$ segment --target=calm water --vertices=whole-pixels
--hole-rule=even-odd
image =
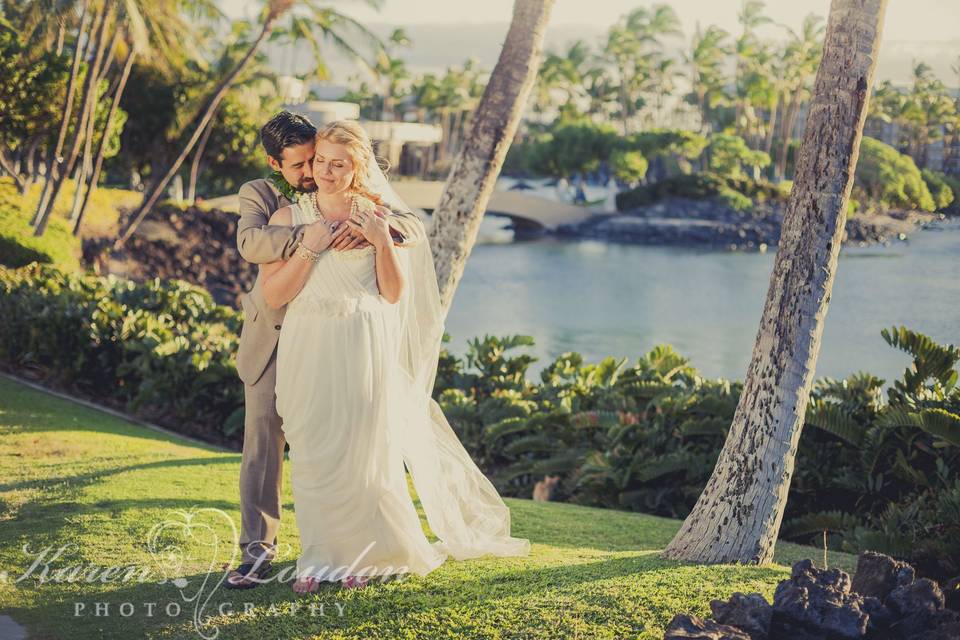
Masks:
[[[594,241],[570,242],[550,240],[503,244],[481,244],[474,248],[447,320],[448,349],[462,357],[468,339],[490,335],[526,334],[534,337],[537,345],[526,352],[539,358],[528,372],[532,377],[563,351],[578,351],[591,363],[609,355],[629,357],[629,364],[658,343],[669,343],[706,376],[744,379],[773,265],[774,255],[606,244]],[[952,223],[941,230],[916,231],[908,242],[886,246],[842,249],[817,367],[817,376],[843,377],[863,369],[888,380],[899,376],[911,358],[887,345],[879,334],[882,328],[903,324],[941,342],[960,343],[960,224]],[[494,234],[502,222],[490,217],[480,233]]]

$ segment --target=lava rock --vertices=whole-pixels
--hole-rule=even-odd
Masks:
[[[960,613],[949,609],[944,609],[934,613],[931,617],[927,628],[920,630],[914,635],[906,636],[907,640],[955,640],[960,639]]]
[[[851,589],[863,596],[873,596],[883,601],[895,588],[912,583],[915,578],[914,569],[909,564],[895,560],[889,556],[871,551],[867,551],[860,554]]]
[[[916,580],[913,566],[878,553],[864,551],[859,558],[856,575],[853,580],[844,571],[817,569],[809,559],[794,563],[790,578],[779,583],[775,591],[772,610],[759,594],[744,595],[736,592],[727,602],[715,600],[710,603],[714,618],[705,620],[685,615],[675,616],[665,638],[703,639],[728,638],[758,640],[841,640],[860,638],[868,640],[960,640],[960,612],[948,607],[960,588],[960,578],[948,581],[946,595],[935,581],[924,578]]]
[[[838,569],[821,570],[814,567],[812,561],[808,559],[795,563],[790,579],[781,582],[775,590],[771,631],[773,637],[793,638],[805,631],[820,633],[820,637],[849,639],[864,638],[867,632],[869,616],[862,608],[863,600],[859,595],[850,592],[851,582],[849,575]]]
[[[684,614],[676,614],[668,625],[663,640],[751,640],[750,635],[735,627],[718,623],[710,619],[704,620],[695,616]]]
[[[956,611],[960,612],[960,575],[947,581],[943,588],[945,599],[945,607]]]
[[[892,617],[891,627],[901,638],[926,638],[925,632],[934,626],[937,616],[937,612],[944,610],[944,596],[938,585],[931,580],[924,578],[896,588],[888,595],[884,603],[891,613]]]
[[[734,626],[746,632],[754,640],[767,640],[773,613],[773,608],[760,594],[756,593],[745,595],[741,593],[734,593],[726,602],[719,600],[713,600],[710,604],[714,619],[721,624]]]

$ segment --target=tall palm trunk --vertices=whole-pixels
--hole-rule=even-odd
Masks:
[[[99,145],[92,173],[89,180],[89,185],[85,193],[73,226],[73,235],[78,236],[86,210],[93,192],[97,189],[100,175],[105,157],[106,149],[109,139],[109,134],[128,80],[132,69],[136,54],[136,50],[132,48],[127,56],[121,76],[113,97]]]
[[[54,148],[50,151],[46,165],[45,182],[31,224],[36,227],[47,208],[47,204],[54,176],[60,169],[61,157],[72,112],[80,63],[82,59],[82,41],[88,25],[88,0],[84,0],[80,22],[77,31],[76,41],[73,60],[65,97],[57,139]]]
[[[539,67],[543,39],[553,0],[515,0],[511,24],[500,55],[472,120],[470,132],[456,157],[433,217],[430,235],[443,307],[448,310],[477,235],[482,218],[509,147],[515,135]]]
[[[215,120],[211,119],[204,131],[203,135],[199,141],[191,163],[190,176],[186,200],[191,205],[195,203],[196,197],[196,188],[199,176],[202,158],[210,136],[215,124]]]
[[[34,236],[42,236],[53,212],[58,197],[66,178],[73,170],[80,151],[80,146],[84,140],[87,127],[88,118],[93,118],[91,111],[95,109],[98,93],[98,75],[103,58],[107,35],[107,28],[115,8],[111,3],[105,7],[96,20],[96,35],[91,45],[94,49],[94,59],[87,70],[84,85],[79,124],[76,128],[68,157],[61,171],[52,176],[52,183],[45,209],[38,211],[38,218],[34,232]]]
[[[773,142],[777,124],[778,112],[782,111],[781,104],[781,94],[778,90],[771,108],[770,117],[767,126],[763,150],[769,157],[772,152]]]
[[[785,106],[785,94],[781,91],[777,89],[777,94],[771,109],[770,118],[766,132],[766,138],[764,144],[764,151],[769,155],[772,153],[774,140],[776,133],[777,126],[784,117]]]
[[[786,178],[786,171],[789,155],[790,142],[792,139],[799,115],[799,112],[803,102],[802,97],[803,85],[801,84],[796,89],[792,97],[790,108],[785,113],[783,132],[783,143],[780,149],[776,170],[777,177],[781,179]]]
[[[623,133],[624,137],[629,135],[629,121],[631,113],[626,87],[627,81],[626,72],[622,64],[617,66],[620,74],[620,81],[618,91],[622,111],[621,114]]]
[[[0,168],[14,179],[18,189],[21,193],[24,191],[25,181],[20,172],[14,165],[14,163],[5,149],[0,148]]]
[[[98,69],[94,79],[94,93],[89,105],[83,150],[80,162],[74,197],[69,221],[77,229],[80,215],[81,204],[85,201],[84,190],[89,176],[93,171],[93,141],[95,130],[97,108],[100,100],[99,83],[105,76],[107,71],[110,67],[120,38],[120,32],[118,28],[114,33],[108,49],[108,53],[106,58]]]
[[[191,137],[184,146],[180,154],[160,179],[154,183],[143,203],[133,217],[127,227],[120,235],[112,247],[116,250],[120,250],[133,234],[139,225],[157,203],[170,182],[179,170],[197,142],[234,81],[247,66],[273,29],[278,19],[290,9],[295,0],[271,0],[270,7],[260,32],[244,56],[229,74],[225,76],[215,88],[207,102],[207,106]]]
[[[886,0],[832,0],[826,39],[798,161],[794,185],[785,211],[782,232],[760,325],[742,393],[728,436],[706,487],[678,532],[663,553],[664,557],[710,563],[765,563],[771,560],[783,516],[833,282],[876,62]]]

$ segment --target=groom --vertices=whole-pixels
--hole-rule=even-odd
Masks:
[[[286,309],[274,310],[265,302],[259,276],[252,290],[239,298],[245,314],[237,357],[237,371],[244,385],[245,409],[244,435],[240,480],[241,530],[239,544],[242,551],[241,564],[227,576],[224,587],[240,589],[254,587],[268,571],[275,556],[281,512],[281,478],[285,441],[276,407],[276,348]],[[301,225],[287,226],[268,225],[269,218],[277,210],[292,203],[297,194],[314,191],[317,186],[312,174],[316,129],[304,116],[282,111],[269,120],[260,131],[261,142],[274,173],[268,178],[247,182],[240,188],[237,245],[241,256],[250,263],[261,264],[292,258],[300,243],[310,250],[347,250],[368,244],[357,229],[350,229],[326,248],[320,249],[326,233],[322,221]],[[379,206],[379,214],[387,216],[395,242],[407,246],[423,240],[415,213]]]

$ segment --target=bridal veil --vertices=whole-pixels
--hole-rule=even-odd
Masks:
[[[510,512],[493,485],[474,462],[451,427],[438,404],[432,397],[444,329],[445,314],[442,308],[433,257],[424,228],[424,240],[397,250],[405,281],[403,293],[397,303],[401,321],[400,364],[404,386],[403,411],[397,411],[395,427],[404,462],[411,476],[430,527],[439,540],[438,548],[458,560],[486,555],[505,556],[529,555],[530,541],[510,536]],[[369,165],[370,190],[380,195],[387,205],[396,210],[412,211],[388,182],[375,158],[371,158]]]

